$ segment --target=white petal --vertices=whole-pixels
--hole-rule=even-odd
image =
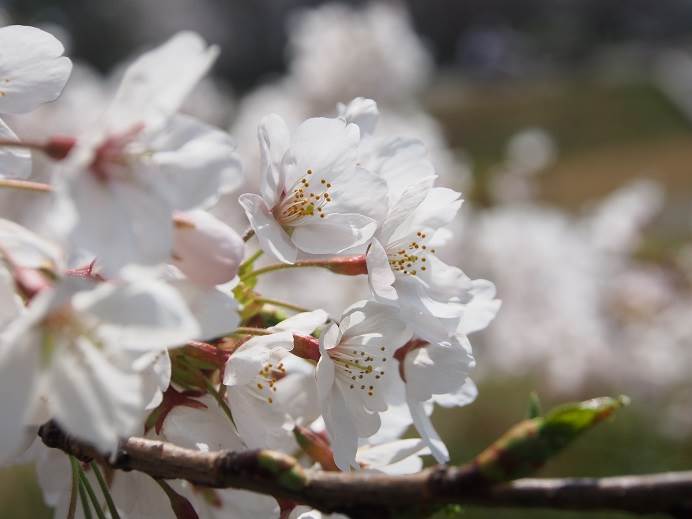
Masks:
[[[0,339],[0,394],[2,394],[2,410],[4,417],[0,422],[0,464],[4,464],[18,453],[24,442],[24,418],[31,404],[39,368],[38,348],[40,344],[36,335],[27,331],[20,340],[11,342]]]
[[[196,84],[206,73],[218,56],[219,50],[216,46],[208,47],[198,34],[191,32],[180,32],[160,46],[141,56],[127,68],[109,113],[109,120],[113,131],[127,130],[137,123],[145,123],[148,128],[155,128],[163,123],[176,112],[184,100]]]
[[[224,375],[224,384],[228,386],[245,385],[252,381],[268,359],[272,352],[289,352],[293,347],[293,334],[289,332],[281,332],[268,335],[253,337],[237,349],[229,358],[226,364]]]
[[[66,432],[93,445],[103,452],[114,452],[119,439],[134,434],[143,421],[145,407],[147,403],[140,377],[137,373],[120,369],[91,344],[86,344],[80,340],[55,351],[52,364],[42,384],[42,392],[47,399],[56,419]]]
[[[335,368],[333,360],[323,351],[316,368],[316,378],[318,394],[320,401],[323,402],[327,400],[330,396],[335,382]]]
[[[64,49],[62,45],[56,38],[44,31],[33,27],[13,25],[0,28],[0,48],[3,52],[0,56],[0,113],[21,113],[31,111],[40,104],[56,99],[61,92],[70,74],[72,67],[70,60],[62,56]]]
[[[153,151],[150,161],[142,161],[144,167],[138,174],[149,181],[174,209],[185,211],[202,207],[209,207],[217,201],[223,184],[225,189],[238,187],[243,181],[240,162],[235,145],[227,133],[187,116],[178,115],[173,117],[148,145]],[[229,183],[232,178],[236,179],[234,183]]]
[[[30,176],[32,164],[30,150],[22,148],[14,148],[3,146],[0,149],[0,178],[14,178],[25,179]],[[0,119],[0,139],[10,141],[15,141],[19,140],[12,130]]]
[[[208,288],[183,279],[179,279],[169,282],[173,287],[180,292],[194,318],[197,322],[199,329],[195,338],[201,340],[209,340],[227,335],[238,326],[240,319],[237,302],[230,292],[225,292],[217,288]]]
[[[195,449],[209,452],[226,449],[233,450],[242,450],[245,446],[238,436],[231,423],[213,398],[207,395],[198,400],[207,406],[207,409],[199,409],[182,406],[175,407],[167,416],[164,422],[163,431],[167,440],[182,447]]]
[[[383,247],[377,239],[373,239],[368,250],[366,257],[366,262],[368,273],[368,279],[371,291],[377,299],[383,302],[395,302],[398,298],[396,290],[392,285],[395,283],[395,276],[389,264],[389,260]]]
[[[414,424],[421,437],[429,447],[432,454],[439,463],[447,463],[449,460],[449,453],[444,443],[440,438],[425,410],[423,402],[409,401],[409,407]]]
[[[337,385],[333,385],[330,397],[324,400],[323,409],[323,415],[326,427],[330,440],[330,444],[333,450],[335,463],[342,471],[348,471],[352,468],[359,469],[355,459],[357,449],[358,435],[344,397]]]
[[[357,214],[327,214],[325,218],[316,217],[309,220],[305,219],[294,230],[291,239],[295,246],[305,252],[312,254],[337,254],[365,244],[371,239],[377,228],[377,223],[371,218]]]
[[[177,519],[171,507],[170,500],[152,477],[144,473],[136,471],[125,472],[115,470],[110,488],[110,492],[121,517],[129,519],[148,519],[152,518],[163,519]]]
[[[466,338],[462,336],[453,338],[451,342],[437,344],[433,343],[421,348],[414,349],[407,354],[404,363],[404,370],[406,377],[406,386],[408,398],[422,402],[428,400],[434,395],[455,393],[461,389],[467,379],[469,373],[475,362],[470,352],[470,346]]]
[[[349,171],[331,180],[332,187],[328,190],[332,199],[324,208],[328,215],[333,213],[356,214],[369,217],[379,223],[383,222],[387,214],[388,207],[387,200],[387,184],[383,179],[361,167],[356,167],[353,171]]]
[[[415,457],[426,452],[427,448],[421,439],[413,438],[409,438],[385,443],[371,447],[359,449],[357,456],[358,461],[366,464],[370,468],[382,468],[387,465],[397,463],[409,457]]]
[[[355,98],[346,105],[339,104],[338,109],[339,116],[348,122],[356,124],[360,130],[361,136],[368,136],[373,134],[379,117],[379,111],[376,102],[371,99],[360,97]]]
[[[375,141],[372,145],[372,149],[366,152],[361,159],[362,165],[385,180],[388,186],[390,208],[398,205],[403,193],[413,185],[421,185],[425,192],[432,187],[435,178],[435,170],[428,157],[428,153],[424,144],[419,140],[407,138],[394,138],[383,141]]]
[[[460,193],[447,188],[439,187],[434,187],[428,191],[426,197],[416,210],[410,225],[414,229],[437,229],[448,224],[454,219],[462,204]]]
[[[245,246],[243,240],[233,229],[205,211],[199,210],[176,215],[176,224],[173,237],[173,250],[174,264],[192,281],[210,287],[228,282],[236,276],[238,268],[243,259]]]
[[[284,263],[295,263],[298,252],[294,244],[281,226],[277,223],[263,199],[259,196],[254,194],[244,194],[239,197],[239,203],[243,208],[252,228],[254,229],[262,249]]]
[[[311,334],[318,327],[325,323],[329,317],[327,313],[323,310],[318,309],[310,312],[303,312],[290,317],[270,328],[271,330],[282,331],[290,331],[296,333]]]
[[[281,165],[283,158],[289,147],[290,141],[290,134],[285,122],[281,117],[274,113],[263,118],[258,128],[258,136],[261,154],[262,166],[262,174],[260,192],[268,206],[272,207],[279,201],[281,193],[285,186],[285,181],[283,169]]]
[[[28,268],[58,270],[62,269],[62,255],[59,247],[21,226],[9,220],[0,219],[0,242],[4,250],[11,255],[11,260],[23,267]]]
[[[495,317],[501,306],[501,301],[495,298],[496,292],[495,286],[492,282],[481,279],[471,281],[471,287],[468,292],[472,299],[465,304],[458,331],[466,335],[485,329],[488,325]]]
[[[75,206],[79,216],[77,224],[70,234],[75,244],[96,256],[100,265],[109,273],[115,273],[129,263],[152,265],[168,261],[171,255],[173,240],[172,208],[154,192],[147,191],[144,187],[118,181],[102,183],[90,174],[78,174],[70,179],[68,189],[70,197]]]
[[[129,283],[102,283],[93,290],[76,294],[72,300],[75,310],[86,315],[88,319],[96,319],[99,335],[107,339],[109,343],[118,347],[134,349],[162,349],[168,346],[180,345],[198,336],[199,328],[182,297],[174,288],[164,283],[151,279],[140,278]]]
[[[10,274],[2,264],[0,264],[0,334],[5,326],[14,320],[20,313],[22,309],[21,301],[15,290],[15,284]]]
[[[462,407],[474,402],[478,395],[478,390],[474,382],[469,378],[467,378],[463,385],[455,393],[440,395],[434,395],[432,400],[436,403],[444,407]]]
[[[359,128],[353,124],[347,124],[343,119],[311,118],[302,123],[292,135],[290,148],[284,159],[284,166],[286,174],[286,185],[290,187],[310,169],[313,173],[313,178],[330,180],[352,169],[356,163],[357,155],[357,147],[360,137]]]

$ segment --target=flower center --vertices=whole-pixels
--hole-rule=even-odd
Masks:
[[[254,386],[251,386],[254,394],[258,398],[265,401],[270,404],[274,403],[273,396],[277,389],[276,382],[286,376],[286,370],[282,361],[275,365],[269,362],[264,364],[255,378]]]
[[[92,161],[89,166],[89,171],[99,180],[104,182],[110,179],[113,175],[114,168],[122,168],[127,166],[129,154],[126,149],[136,138],[144,128],[144,124],[138,124],[123,133],[110,135],[104,139],[102,143],[95,149],[94,155]]]
[[[385,345],[379,348],[383,357],[376,357],[374,353],[370,353],[356,347],[351,347],[347,345],[340,345],[328,351],[330,357],[337,367],[336,373],[343,383],[347,385],[350,390],[361,391],[369,396],[373,396],[385,373],[384,368],[381,364],[387,362],[386,349]]]
[[[421,271],[427,271],[427,266],[428,256],[435,253],[435,249],[431,249],[426,245],[428,236],[425,232],[418,231],[415,238],[408,242],[409,236],[387,246],[387,254],[390,265],[395,274],[415,276]]]
[[[289,226],[294,225],[300,220],[306,217],[319,216],[321,219],[325,217],[324,209],[332,200],[329,190],[333,185],[323,178],[318,181],[314,178],[313,170],[308,169],[305,175],[298,179],[289,190],[287,195],[285,192],[280,202],[273,210],[274,216],[279,223],[284,226]]]

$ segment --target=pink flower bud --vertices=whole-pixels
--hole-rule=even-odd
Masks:
[[[330,259],[325,266],[333,272],[342,275],[347,275],[351,276],[367,274],[366,255],[360,255],[358,256],[339,257]]]
[[[76,143],[76,139],[74,137],[66,136],[53,136],[47,141],[43,147],[44,153],[55,160],[62,160],[66,158],[74,147]]]
[[[244,243],[240,237],[233,229],[205,211],[198,210],[184,213],[177,213],[174,218],[175,226],[173,252],[173,263],[192,281],[202,285],[213,286],[225,283],[233,279],[236,275],[244,254]]]

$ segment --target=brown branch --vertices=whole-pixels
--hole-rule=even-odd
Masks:
[[[534,507],[573,510],[615,510],[636,513],[666,513],[674,517],[692,517],[692,471],[649,475],[600,478],[552,479],[520,479],[507,484],[487,486],[474,466],[455,467],[435,466],[415,474],[394,476],[382,474],[326,472],[303,469],[293,457],[269,450],[202,452],[178,447],[169,443],[140,438],[131,438],[123,442],[118,452],[110,456],[104,456],[93,448],[64,434],[54,423],[48,423],[39,429],[39,435],[47,446],[60,449],[84,461],[99,459],[117,469],[142,471],[158,479],[185,479],[197,485],[219,488],[229,487],[250,490],[292,501],[307,504],[328,512],[337,511],[356,517],[401,517],[402,512],[428,511],[445,503],[471,504],[494,507]]]

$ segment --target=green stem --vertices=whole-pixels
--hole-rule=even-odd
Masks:
[[[240,278],[240,282],[244,282],[250,279],[252,279],[266,273],[277,271],[285,269],[297,268],[307,266],[300,263],[289,264],[281,263],[267,266],[256,270],[245,275]]]
[[[302,307],[285,302],[268,298],[259,298],[254,301],[262,304],[269,304],[275,306],[284,308],[298,312],[309,312],[310,310]]]
[[[243,262],[240,265],[238,270],[241,271],[249,265],[251,264],[259,258],[263,253],[264,252],[260,249],[259,249],[251,256]]]
[[[72,482],[70,498],[66,519],[74,519],[76,511],[77,497],[79,490],[79,478],[77,468],[75,465],[76,464],[76,460],[70,456],[68,456],[70,463],[72,471]]]
[[[120,519],[120,517],[114,502],[111,495],[107,484],[101,473],[101,472],[96,463],[92,461],[90,464],[90,466],[94,472],[101,490],[104,497],[112,519]]]
[[[93,518],[89,504],[89,501],[84,486],[80,479],[79,487],[79,491],[80,499],[82,504],[83,514],[86,519],[93,519]]]
[[[87,493],[96,513],[98,519],[107,519],[98,501],[95,493],[83,470],[79,466],[79,472],[80,482],[83,486]]]
[[[238,327],[232,332],[228,335],[268,335],[272,333],[267,330],[262,328],[246,327]]]
[[[0,178],[0,188],[5,188],[18,189],[27,191],[42,192],[52,192],[53,190],[52,186],[48,184],[23,180],[13,179],[4,179]]]

